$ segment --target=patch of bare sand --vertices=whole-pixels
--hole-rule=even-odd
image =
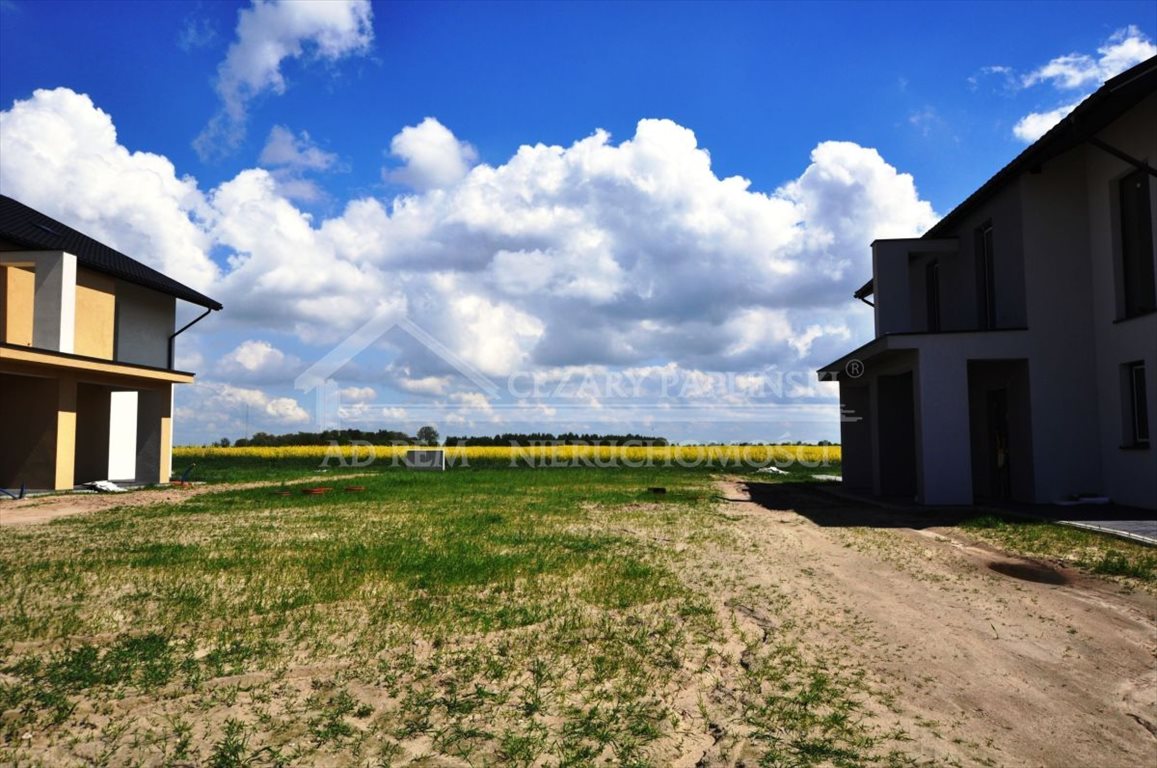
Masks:
[[[58,518],[113,509],[120,507],[135,507],[159,505],[176,505],[201,494],[282,485],[282,480],[243,483],[171,486],[127,491],[123,493],[99,493],[77,492],[28,497],[24,499],[0,501],[0,526],[37,524],[45,523]],[[295,479],[293,483],[334,480],[333,476],[322,475]],[[340,476],[344,480],[362,475],[346,474]]]
[[[872,708],[882,728],[900,725],[914,741],[896,746],[903,752],[938,764],[1119,767],[1157,765],[1157,601],[1151,594],[1128,594],[1118,584],[1004,554],[969,540],[954,529],[885,527],[841,527],[839,520],[861,521],[863,512],[812,491],[761,485],[761,505],[753,502],[746,483],[723,482],[726,511],[741,545],[703,554],[743,589],[770,587],[815,618],[805,629],[806,641],[816,648],[847,657],[866,672],[871,686],[881,692]],[[715,599],[756,620],[774,621],[775,608],[750,604],[750,597],[724,590]],[[713,765],[710,750],[701,765]]]

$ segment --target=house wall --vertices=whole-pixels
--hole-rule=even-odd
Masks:
[[[114,353],[117,281],[113,278],[79,267],[76,278],[76,299],[74,345],[75,354],[111,360]]]
[[[0,337],[9,343],[133,364],[168,368],[169,339],[175,328],[176,298],[78,266],[73,255],[60,252],[4,250],[5,244],[0,242],[0,297],[5,302],[0,317]]]
[[[911,275],[908,266],[908,254],[913,241],[909,240],[879,241],[872,243],[875,328],[877,337],[892,333],[905,332],[913,330],[912,307],[912,290],[909,283]]]
[[[1049,502],[1082,493],[1101,492],[1102,478],[1092,320],[1092,270],[1088,252],[1089,228],[1084,188],[1087,146],[1080,146],[1045,163],[1039,173],[1022,175],[1020,182],[1023,203],[1026,275],[1027,281],[1026,299],[1031,342],[1029,360],[1035,458],[1035,484],[1038,501]]]
[[[1117,181],[1134,167],[1095,147],[1086,153],[1086,173],[1089,231],[1088,249],[1091,265],[1091,320],[1095,346],[1095,384],[1100,423],[1097,443],[1102,460],[1103,478],[1102,491],[1121,503],[1157,510],[1157,332],[1157,313],[1120,321],[1120,213],[1117,204]],[[1157,167],[1157,95],[1152,95],[1097,136],[1101,140]],[[1128,449],[1124,423],[1128,405],[1121,387],[1121,365],[1139,360],[1145,363],[1151,441],[1149,449]],[[1157,244],[1157,180],[1150,176],[1151,222]]]
[[[873,443],[870,399],[871,394],[868,382],[851,384],[846,380],[840,380],[841,411],[842,481],[844,487],[853,490],[870,492],[873,488]]]
[[[906,372],[879,376],[875,381],[877,396],[876,420],[878,440],[880,492],[884,496],[914,499],[917,492],[917,477],[916,434],[913,372]]]
[[[26,482],[28,488],[53,488],[55,480],[57,387],[54,380],[0,373],[0,424],[4,425],[4,437],[0,441],[0,487],[15,488]]]
[[[928,314],[928,299],[929,285],[927,279],[927,267],[930,262],[939,259],[933,254],[913,254],[910,258],[908,268],[908,282],[909,294],[908,298],[911,330],[922,332],[930,329],[930,318]]]
[[[976,330],[981,327],[978,272],[981,255],[977,233],[986,224],[991,224],[993,235],[994,300],[996,328],[1019,328],[1026,327],[1025,294],[1024,228],[1021,193],[1015,183],[998,193],[985,205],[961,221],[953,234],[959,239],[960,247],[954,258],[941,260],[942,331]]]
[[[846,415],[858,418],[841,422],[841,440],[843,448],[842,473],[844,487],[880,495],[915,497],[918,487],[920,453],[913,400],[918,362],[915,352],[905,351],[898,353],[884,353],[866,358],[863,375],[854,379],[843,377],[839,379],[841,405]]]
[[[951,347],[943,344],[922,344],[917,349],[918,364],[914,378],[916,447],[918,457],[916,462],[917,496],[921,503],[933,505],[958,505],[972,503],[971,458],[968,430],[966,359]],[[919,338],[925,340],[937,338],[925,336]]]
[[[116,360],[120,362],[157,367],[168,367],[169,338],[175,329],[175,299],[155,291],[121,281],[118,285],[116,353]]]
[[[35,281],[35,275],[31,269],[16,266],[2,265],[0,269],[0,302],[4,303],[0,311],[0,339],[6,343],[27,346],[32,345],[33,309],[33,300]]]
[[[168,482],[171,477],[171,460],[172,438],[171,433],[172,389],[170,384],[160,388],[140,391],[138,398],[137,449],[136,459],[137,481],[150,483]]]
[[[941,260],[941,285],[951,285],[951,269],[959,244],[955,238],[933,240],[915,239],[878,240],[872,243],[875,333],[877,337],[897,333],[922,332],[927,330],[926,291],[923,266],[933,257]],[[941,303],[955,300],[941,290]],[[950,269],[945,273],[945,264]]]
[[[34,262],[35,277],[33,307],[33,347],[67,353],[74,353],[76,290],[76,274],[77,266],[75,256],[62,252],[23,252],[23,255]]]
[[[76,448],[74,484],[80,484],[108,478],[111,390],[108,386],[80,383],[77,388],[76,433],[75,444]]]
[[[845,407],[866,395],[869,405],[864,423],[843,423],[844,476],[858,478],[866,471],[869,475],[869,490],[878,495],[885,493],[887,484],[883,479],[895,470],[883,455],[896,449],[890,435],[896,433],[896,399],[881,412],[880,379],[908,372],[912,374],[916,487],[916,498],[924,504],[949,505],[967,504],[973,502],[973,456],[969,418],[969,360],[1013,361],[1027,357],[1030,345],[1028,331],[1011,331],[905,335],[889,337],[887,349],[865,359],[865,375],[855,379],[840,378],[841,400]],[[1022,489],[1021,497],[1031,500],[1031,490]],[[862,441],[869,440],[871,450],[864,451]],[[1031,436],[1022,442],[1031,444]]]
[[[3,371],[0,375],[0,415],[6,431],[0,443],[0,486],[15,488],[22,484],[31,489],[72,489],[75,461],[75,432],[77,412],[77,379],[66,372],[56,377],[25,376]]]

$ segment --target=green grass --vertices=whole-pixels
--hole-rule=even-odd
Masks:
[[[0,528],[0,570],[7,596],[0,604],[0,762],[52,765],[216,765],[403,765],[414,748],[477,765],[664,765],[662,745],[676,740],[673,698],[717,659],[718,624],[710,585],[697,582],[681,567],[693,547],[726,541],[709,474],[699,470],[603,469],[521,470],[474,468],[441,473],[378,471],[356,480],[366,492],[347,493],[339,475],[326,496],[303,496],[304,482],[287,482],[288,496],[275,495],[276,488],[222,488],[177,505],[122,508],[35,526]],[[725,717],[746,724],[767,765],[873,765],[880,738],[858,716],[863,686],[835,660],[807,656],[786,630],[771,649],[753,646]]]
[[[1045,522],[985,515],[963,523],[961,527],[972,535],[997,545],[1013,553],[1052,560],[1100,575],[1125,577],[1147,585],[1157,584],[1157,550],[1150,546],[1089,530]]]
[[[176,457],[173,462],[173,477],[178,478],[191,468],[188,479],[193,482],[220,483],[240,483],[270,481],[293,481],[307,475],[331,476],[336,480],[353,476],[392,470],[390,458],[384,458],[365,467],[340,467],[335,459],[326,464],[318,458],[289,457],[263,458],[241,455],[203,457],[195,459]],[[517,469],[521,471],[556,471],[560,469],[576,469],[580,471],[598,469],[616,472],[645,473],[658,480],[671,475],[698,475],[705,478],[720,472],[736,475],[748,474],[762,481],[809,480],[813,474],[840,474],[841,468],[839,461],[828,460],[816,466],[806,466],[802,463],[780,466],[788,475],[754,474],[757,468],[735,463],[724,465],[705,461],[695,466],[665,465],[659,460],[653,468],[640,467],[566,466],[557,467],[547,465],[536,468],[527,467],[524,460],[512,467],[510,459],[474,457],[468,460],[468,466],[453,467],[455,473]]]

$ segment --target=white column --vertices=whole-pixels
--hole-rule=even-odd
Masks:
[[[74,353],[76,294],[76,256],[63,252],[37,252],[35,256],[35,285],[33,319],[33,347],[67,353]]]

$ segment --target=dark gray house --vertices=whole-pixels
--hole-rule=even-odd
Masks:
[[[840,382],[844,485],[877,495],[914,498],[925,504],[968,504],[979,498],[1048,503],[1084,495],[1103,495],[1121,503],[1157,510],[1157,450],[1152,445],[1157,401],[1157,291],[1154,249],[1157,232],[1157,61],[1155,57],[1111,79],[920,238],[873,242],[873,275],[854,297],[874,305],[875,339],[819,370],[822,378]]]

